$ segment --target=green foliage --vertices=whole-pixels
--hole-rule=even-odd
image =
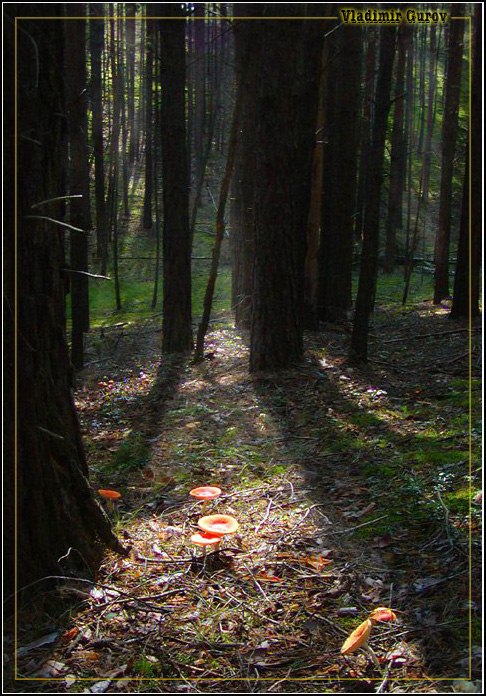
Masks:
[[[143,433],[132,432],[120,446],[114,455],[112,465],[113,469],[120,472],[140,469],[148,463],[150,456],[150,448]]]

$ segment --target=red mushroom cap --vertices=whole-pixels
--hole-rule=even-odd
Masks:
[[[191,541],[195,544],[199,546],[204,546],[217,545],[221,542],[222,538],[220,535],[213,534],[206,532],[197,532],[191,536]]]
[[[213,499],[217,497],[222,493],[221,489],[215,486],[203,486],[192,489],[189,493],[192,496],[201,500],[208,500]]]
[[[108,489],[98,489],[98,494],[103,497],[107,499],[113,500],[118,499],[122,497],[120,493],[116,491]]]
[[[358,626],[348,637],[341,648],[341,654],[346,655],[353,652],[366,643],[369,637],[372,627],[372,620],[367,619]]]
[[[373,621],[382,622],[395,621],[397,618],[395,613],[391,609],[384,607],[379,607],[369,614],[369,619]]]
[[[198,525],[203,531],[222,536],[233,533],[238,529],[239,525],[236,519],[228,515],[220,514],[205,516],[199,519]]]

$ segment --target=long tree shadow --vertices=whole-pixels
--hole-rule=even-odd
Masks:
[[[468,637],[470,628],[467,541],[467,531],[459,531],[450,525],[440,492],[444,476],[458,477],[467,459],[467,441],[452,444],[447,434],[441,440],[431,436],[431,427],[422,427],[427,417],[407,413],[409,401],[402,382],[392,370],[368,366],[362,369],[336,365],[343,355],[334,356],[327,350],[328,361],[314,353],[300,366],[281,374],[254,377],[254,389],[283,434],[282,448],[285,458],[300,468],[304,475],[310,496],[349,527],[342,553],[349,547],[361,545],[364,553],[359,561],[361,584],[352,592],[361,606],[371,602],[390,605],[398,609],[406,629],[406,641],[414,647],[404,661],[413,672],[413,662],[421,661],[436,677],[455,676],[467,674]],[[416,417],[421,428],[409,427]],[[367,569],[379,560],[374,572]],[[424,385],[410,384],[411,391]]]

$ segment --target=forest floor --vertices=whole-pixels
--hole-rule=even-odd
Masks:
[[[348,327],[327,325],[322,332],[307,335],[305,360],[294,368],[275,374],[249,375],[247,338],[233,328],[230,318],[219,317],[207,341],[206,360],[195,364],[190,357],[160,357],[160,320],[96,330],[89,335],[91,364],[80,374],[76,397],[95,488],[115,488],[122,493],[122,502],[111,512],[117,533],[131,552],[126,558],[107,553],[96,583],[61,580],[54,597],[70,602],[59,617],[48,594],[19,616],[18,672],[24,676],[20,691],[108,693],[204,692],[425,693],[481,690],[481,609],[480,326],[474,327],[470,347],[468,329],[449,320],[448,309],[425,302],[404,308],[383,304],[375,314],[369,364],[360,368],[347,363]],[[205,483],[219,486],[224,493],[204,510],[233,515],[240,525],[236,534],[225,539],[220,550],[205,554],[189,541],[203,510],[188,491]],[[369,642],[374,654],[361,650],[344,657],[339,652],[344,639],[378,606],[393,607],[398,621],[374,626]]]

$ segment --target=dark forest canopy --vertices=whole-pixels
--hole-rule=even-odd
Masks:
[[[5,407],[10,416],[5,423],[5,566],[8,595],[52,575],[96,578],[104,550],[127,555],[93,489],[92,440],[87,451],[75,397],[90,369],[106,360],[108,337],[113,361],[127,330],[142,341],[146,324],[151,327],[170,387],[177,385],[177,365],[206,367],[215,356],[207,337],[213,321],[225,317],[248,348],[245,377],[257,384],[307,365],[306,340],[325,342],[332,330],[344,338],[340,365],[366,371],[397,338],[378,333],[380,288],[394,288],[386,310],[402,318],[419,296],[431,312],[444,312],[450,320],[450,331],[470,336],[481,314],[482,164],[482,3],[411,4],[408,11],[372,5],[369,16],[347,3],[4,3],[4,178],[10,190],[4,215]],[[471,343],[466,350],[472,387]],[[137,343],[137,360],[145,354]]]

